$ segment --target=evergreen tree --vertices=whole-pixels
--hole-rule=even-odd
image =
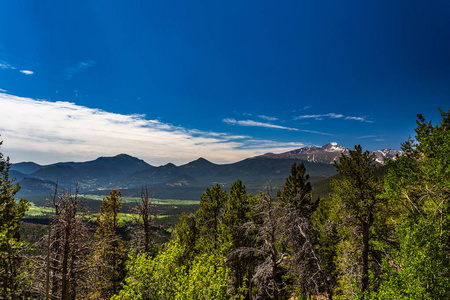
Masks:
[[[314,245],[313,231],[311,229],[311,217],[317,206],[318,202],[314,203],[312,199],[312,189],[306,169],[303,163],[298,164],[294,163],[291,168],[291,174],[287,177],[283,187],[283,192],[277,192],[283,204],[280,208],[282,224],[284,231],[283,238],[288,251],[289,268],[288,273],[291,282],[292,290],[298,293],[309,294],[313,293],[317,294],[321,292],[322,288],[331,296],[326,275],[322,267]]]
[[[385,181],[386,193],[397,213],[396,222],[400,248],[391,249],[390,254],[385,260],[384,264],[385,274],[379,293],[373,294],[374,299],[450,299],[450,293],[450,122],[450,113],[439,110],[441,117],[441,124],[434,126],[421,115],[418,115],[415,142],[411,139],[402,144],[403,155],[394,160],[388,162],[389,170]]]
[[[370,286],[369,277],[378,277],[380,273],[381,256],[377,248],[378,243],[386,240],[390,234],[388,228],[384,226],[387,212],[387,201],[380,196],[383,191],[379,168],[375,161],[374,155],[367,151],[363,152],[361,146],[357,145],[354,150],[350,151],[349,156],[341,155],[339,162],[335,162],[336,169],[343,176],[343,180],[332,180],[333,193],[332,198],[335,203],[334,217],[338,224],[342,241],[338,247],[341,272],[341,289],[344,294],[353,294],[359,291],[363,293],[369,290]],[[359,286],[354,285],[359,282]]]
[[[198,246],[199,232],[196,222],[196,218],[195,214],[191,214],[187,215],[183,213],[179,220],[178,224],[176,224],[173,239],[179,244],[182,251],[181,255],[179,257],[179,264],[189,266],[190,262],[199,254],[200,250]],[[189,267],[187,267],[187,272],[189,272]]]
[[[214,185],[211,189],[206,187],[206,191],[200,196],[200,207],[196,213],[198,225],[200,230],[204,245],[203,246],[205,250],[216,251],[219,247],[219,238],[221,229],[222,217],[227,199],[227,192],[218,184]]]
[[[24,288],[22,280],[22,276],[20,268],[22,263],[21,253],[26,247],[26,243],[20,241],[19,224],[29,207],[27,199],[21,199],[17,201],[14,197],[20,188],[19,184],[15,184],[9,177],[10,163],[8,158],[4,158],[0,151],[0,275],[0,284],[1,294],[3,299],[18,299]]]
[[[311,192],[312,188],[310,182],[308,182],[309,178],[309,174],[306,174],[306,169],[303,163],[302,162],[298,163],[294,163],[291,167],[291,173],[286,179],[284,184],[282,193],[277,194],[282,200],[286,204],[303,211],[303,214],[311,214],[315,208],[315,206],[312,202]]]
[[[96,278],[97,291],[94,292],[94,296],[101,299],[108,299],[119,292],[120,283],[122,281],[125,256],[125,249],[124,244],[117,231],[123,225],[119,224],[118,214],[122,206],[121,199],[121,192],[115,189],[110,192],[110,196],[105,197],[102,202],[99,215],[97,217],[97,224],[96,237],[98,241],[93,258],[93,263],[101,266],[93,277]]]
[[[223,223],[224,227],[222,240],[229,240],[229,248],[227,258],[227,262],[230,269],[230,278],[232,293],[233,294],[248,298],[251,293],[251,286],[250,282],[252,278],[254,269],[254,254],[245,250],[254,245],[254,236],[246,230],[244,225],[251,220],[251,210],[250,206],[253,196],[246,194],[246,188],[242,181],[238,179],[231,185],[223,218]]]

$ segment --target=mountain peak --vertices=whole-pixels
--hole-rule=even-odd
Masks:
[[[348,152],[348,149],[342,146],[335,142],[332,142],[328,144],[323,146],[322,149],[324,149],[328,151],[347,152]]]
[[[123,154],[114,155],[116,156],[106,157],[102,156],[97,158],[95,161],[109,161],[126,160],[132,160],[141,161],[141,160],[135,157],[131,156],[127,154],[121,153]]]
[[[198,159],[191,162],[191,163],[200,164],[212,164],[212,162],[211,162],[206,159],[202,157],[198,158]]]
[[[170,163],[168,163],[164,165],[160,166],[160,168],[169,168],[174,169],[172,168],[177,168],[175,164],[168,162]]]

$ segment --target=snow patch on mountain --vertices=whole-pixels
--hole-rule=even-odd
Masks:
[[[349,149],[340,145],[336,142],[332,142],[328,144],[320,147],[316,146],[308,146],[297,149],[287,152],[279,154],[268,153],[262,156],[273,158],[283,158],[296,159],[310,162],[323,163],[331,164],[339,160],[339,158],[342,154],[347,155],[349,154]],[[384,164],[384,160],[388,158],[395,158],[397,154],[401,154],[401,151],[390,149],[383,149],[371,152],[375,154],[375,161],[380,164]]]

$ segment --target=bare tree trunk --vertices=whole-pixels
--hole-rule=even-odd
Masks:
[[[52,225],[50,221],[48,227],[49,228],[47,242],[47,247],[46,266],[46,279],[45,298],[47,300],[49,300],[50,286],[50,253],[51,237],[51,233]]]
[[[69,277],[68,262],[69,256],[70,228],[70,224],[68,224],[68,225],[65,229],[65,238],[63,251],[62,274],[62,289],[61,300],[63,300],[68,299],[69,291]]]
[[[310,249],[317,266],[324,282],[326,290],[328,295],[328,299],[331,300],[332,300],[332,295],[331,291],[329,287],[328,281],[322,268],[321,269],[320,261],[316,255],[315,251],[308,237],[303,230],[299,224],[298,227],[302,236],[304,237],[307,244]]]

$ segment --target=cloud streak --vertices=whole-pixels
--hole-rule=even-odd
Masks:
[[[254,127],[262,127],[267,128],[280,129],[294,131],[299,131],[299,129],[282,126],[269,123],[265,123],[251,120],[237,120],[230,118],[226,118],[222,120],[224,122],[231,125],[247,126]]]
[[[30,70],[20,70],[20,72],[26,75],[30,75],[34,74],[34,72]]]
[[[258,115],[259,118],[269,121],[274,121],[278,120],[278,118],[269,116],[262,115]]]
[[[363,139],[370,138],[374,138],[377,136],[375,135],[368,135],[364,136],[360,136],[355,139]]]
[[[70,79],[75,75],[89,68],[94,66],[96,62],[91,60],[87,60],[85,61],[79,62],[76,66],[68,68],[66,71],[66,78],[69,79]]]
[[[12,69],[12,70],[16,69],[15,67],[8,63],[4,61],[0,61],[0,69]]]
[[[7,62],[3,61],[0,61],[0,69],[7,70],[16,70],[16,67],[12,65]],[[26,75],[30,75],[34,74],[34,72],[30,70],[19,70],[19,72],[24,74]],[[4,92],[4,90],[0,90],[3,92]]]
[[[323,120],[324,118],[335,119],[342,119],[342,118],[346,120],[355,120],[363,122],[372,123],[372,121],[366,119],[366,117],[362,117],[346,116],[342,114],[332,113],[328,113],[326,114],[322,114],[306,115],[302,115],[294,118],[295,120],[308,119]]]
[[[235,135],[219,132],[207,132],[199,130],[191,130],[154,120],[146,119],[144,115],[123,115],[83,106],[68,102],[53,102],[20,97],[0,92],[0,129],[1,139],[5,141],[2,150],[16,162],[26,160],[31,160],[41,163],[48,163],[71,160],[78,161],[93,159],[100,156],[110,156],[125,153],[141,158],[152,164],[163,164],[168,162],[183,163],[196,159],[201,156],[219,163],[236,161],[244,158],[269,152],[282,152],[303,146],[303,143],[284,143],[273,141],[263,141],[242,135]]]
[[[317,131],[310,130],[306,130],[278,125],[277,125],[270,123],[265,123],[252,120],[238,120],[230,118],[223,119],[223,123],[224,122],[231,125],[245,126],[252,127],[257,127],[268,128],[285,130],[303,132],[321,135],[332,136],[331,134]]]

